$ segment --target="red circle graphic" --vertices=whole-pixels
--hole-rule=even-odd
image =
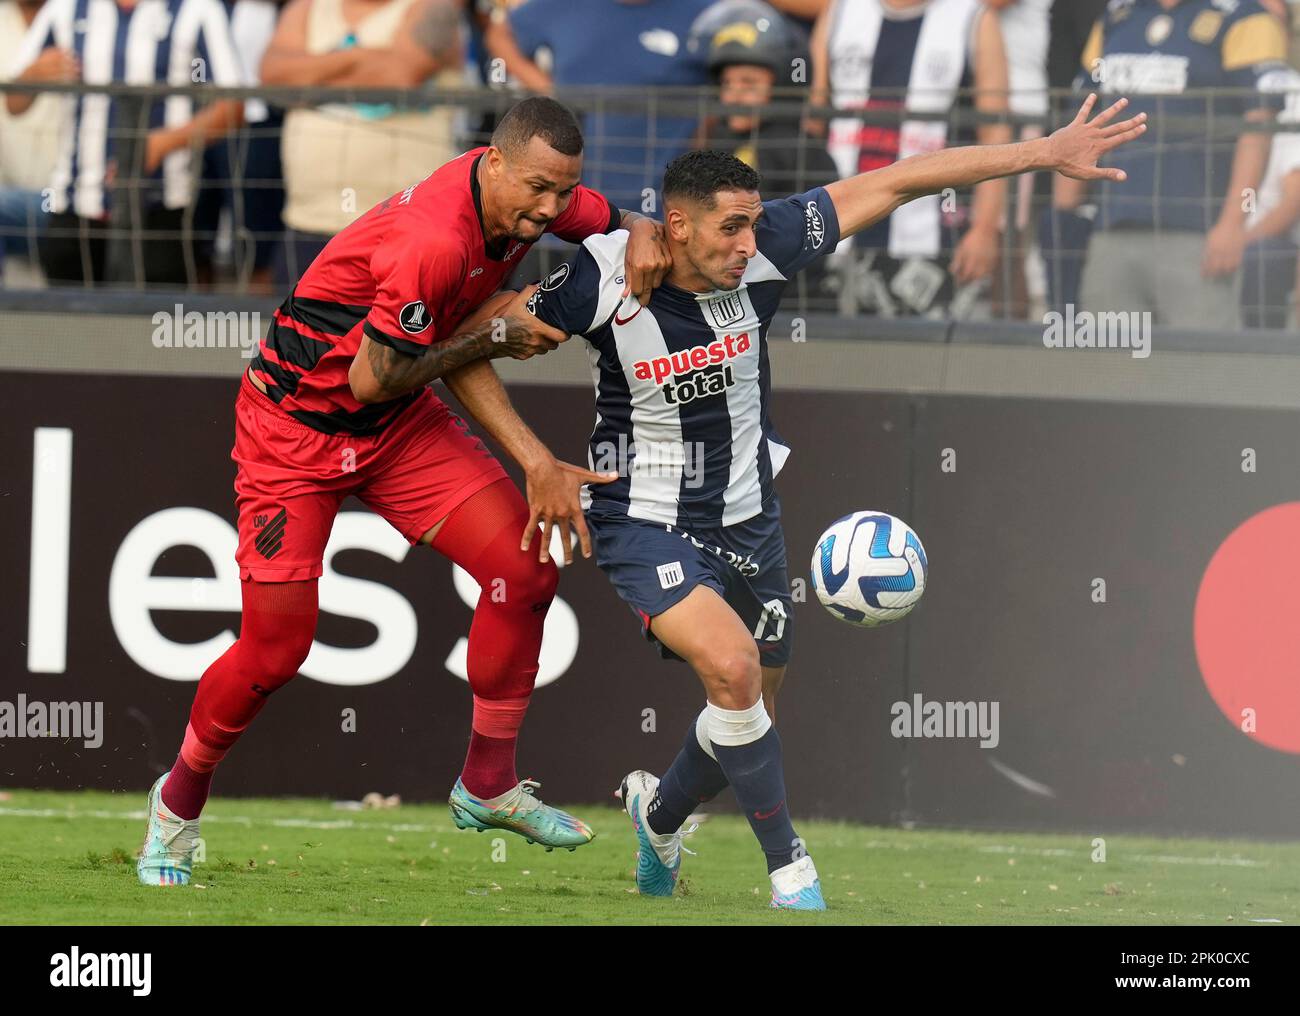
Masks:
[[[1300,754],[1300,501],[1271,506],[1246,520],[1226,538],[1210,560],[1199,587],[1194,612],[1194,642],[1201,674],[1213,699],[1230,722],[1259,743],[1278,750]]]

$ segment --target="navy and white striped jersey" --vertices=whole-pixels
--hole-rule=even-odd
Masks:
[[[47,47],[55,46],[75,52],[81,63],[84,83],[168,84],[175,86],[208,83],[227,87],[245,85],[244,74],[232,40],[228,15],[221,0],[141,0],[129,9],[112,0],[47,0],[27,32],[11,73],[18,75]],[[101,218],[107,214],[106,174],[113,155],[112,132],[136,127],[116,123],[117,104],[103,93],[67,97],[68,115],[64,118],[58,158],[51,183],[50,210],[56,213],[71,211],[85,218]],[[159,191],[151,196],[169,208],[183,208],[191,202],[190,150],[181,148],[164,158]],[[184,125],[193,115],[192,99],[174,94],[151,103],[149,128]]]
[[[589,465],[599,471],[619,471],[619,480],[583,490],[583,506],[683,527],[732,525],[756,516],[773,495],[773,480],[790,452],[771,423],[767,332],[789,278],[818,258],[834,249],[840,234],[833,204],[823,187],[765,204],[756,228],[756,250],[737,289],[693,294],[665,282],[643,309],[624,289],[625,230],[588,238],[575,258],[562,265],[545,280],[530,303],[531,312],[550,325],[585,337],[596,395],[597,416],[589,447]]]

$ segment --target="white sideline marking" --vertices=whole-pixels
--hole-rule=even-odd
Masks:
[[[1191,857],[1178,855],[1124,854],[1124,859],[1142,862],[1241,867],[1268,867],[1268,862],[1239,857]],[[1090,857],[1090,851],[1059,848],[1029,848],[1012,845],[991,844],[974,848],[977,852],[986,853],[1020,854],[1044,857]],[[916,849],[914,845],[879,841],[870,841],[865,845],[867,849],[898,849],[907,850]]]
[[[218,814],[202,816],[203,823],[220,822],[249,826],[258,825],[269,825],[277,827],[321,829],[326,830],[351,829],[371,829],[401,832],[434,832],[438,827],[430,825],[399,823],[358,823],[349,819],[342,819],[325,821],[304,819],[256,819],[246,816],[225,816]],[[146,810],[136,810],[116,812],[100,810],[67,810],[6,808],[0,807],[0,816],[43,818],[59,817],[72,819],[89,818],[124,820],[144,820],[147,816]]]

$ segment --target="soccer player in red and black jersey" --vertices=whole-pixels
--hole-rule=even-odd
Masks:
[[[480,597],[469,633],[468,676],[475,702],[468,754],[449,801],[460,828],[506,828],[551,847],[581,845],[593,837],[585,823],[536,799],[534,782],[517,780],[515,742],[536,678],[544,618],[557,586],[557,570],[548,555],[552,527],[558,525],[568,561],[573,527],[586,557],[591,546],[577,498],[581,484],[615,479],[556,460],[513,410],[489,359],[544,354],[568,337],[525,311],[531,290],[492,298],[535,241],[548,231],[570,242],[623,227],[632,231],[625,272],[629,289],[645,301],[671,265],[658,225],[581,186],[582,136],[573,115],[552,99],[532,97],[516,105],[502,120],[488,148],[468,152],[367,212],[328,243],[280,307],[237,396],[234,451],[243,611],[240,637],[201,677],[178,760],[150,791],[149,826],[137,871],[145,884],[185,884],[213,771],[275,690],[295,676],[314,640],[324,550],[341,501],[353,494],[415,544],[428,544],[504,595]],[[427,385],[440,376],[469,412],[525,470],[527,501],[494,457]],[[544,526],[538,551],[529,552],[539,521]]]

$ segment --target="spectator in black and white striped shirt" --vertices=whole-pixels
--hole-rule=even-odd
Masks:
[[[141,263],[128,265],[148,283],[187,284],[194,259],[181,238],[184,212],[192,200],[191,145],[223,135],[242,121],[242,102],[213,102],[196,115],[189,95],[171,95],[142,102],[94,93],[66,97],[70,110],[50,188],[50,227],[41,244],[41,262],[50,281],[79,282],[104,279],[111,270],[106,252],[112,200],[137,173],[134,161],[148,178],[142,190]],[[112,83],[240,86],[245,79],[232,41],[228,16],[220,0],[48,0],[26,35],[14,67],[18,81],[81,81],[92,86]],[[5,98],[11,114],[23,112],[34,100],[31,94],[11,93]],[[131,145],[140,128],[148,128],[142,145]]]

